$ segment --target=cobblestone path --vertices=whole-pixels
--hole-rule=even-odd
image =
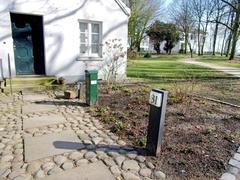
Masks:
[[[72,172],[75,169],[84,169],[88,165],[100,163],[106,168],[109,173],[108,177],[114,177],[114,179],[136,180],[141,179],[165,179],[165,174],[160,171],[157,171],[152,163],[146,161],[146,158],[139,153],[135,148],[126,146],[125,142],[121,140],[102,126],[99,121],[85,112],[84,107],[80,106],[77,101],[68,101],[61,99],[55,99],[42,95],[30,95],[22,100],[22,97],[15,96],[13,103],[11,98],[0,94],[0,179],[28,180],[29,179],[47,179],[59,174],[64,178],[64,173]],[[45,118],[49,117],[48,122]],[[98,168],[92,172],[93,174]],[[101,170],[99,165],[99,172]]]

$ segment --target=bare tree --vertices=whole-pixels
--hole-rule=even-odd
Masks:
[[[129,0],[129,6],[131,10],[131,15],[129,21],[129,29],[128,27],[129,33],[129,41],[130,51],[135,50],[140,50],[140,44],[143,39],[147,28],[153,20],[154,19],[158,16],[161,11],[162,7],[163,4],[161,0]]]
[[[205,44],[208,27],[210,22],[210,18],[212,17],[214,11],[215,5],[213,1],[211,0],[193,0],[192,2],[191,0],[191,5],[195,21],[196,21],[197,26],[197,30],[198,48],[198,56],[203,55],[204,48]]]
[[[192,56],[193,51],[191,43],[189,39],[189,34],[193,31],[195,23],[194,22],[190,5],[188,0],[181,0],[177,2],[175,2],[172,5],[170,12],[170,14],[173,19],[172,19],[178,26],[180,31],[183,32],[184,36],[184,42],[185,40],[184,47],[184,52],[186,55],[187,51],[187,46],[189,46],[189,49],[191,53],[191,58]]]
[[[215,7],[216,7],[214,11],[214,16],[215,26],[213,38],[213,50],[212,54],[215,55],[216,47],[217,38],[219,29],[219,21],[222,21],[223,18],[226,14],[224,10],[224,9],[226,6],[227,5],[223,4],[223,2],[218,0],[214,0]]]
[[[229,60],[233,60],[235,58],[236,48],[237,43],[240,33],[240,0],[220,0],[228,6],[229,10],[232,10],[233,14],[233,22],[230,27],[227,23],[222,22],[218,22],[221,24],[225,26],[229,29],[231,30],[232,41],[231,44],[231,51],[230,55]]]

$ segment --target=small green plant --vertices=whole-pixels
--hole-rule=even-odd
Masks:
[[[65,79],[63,77],[59,77],[58,80],[58,84],[63,85],[65,84]]]
[[[145,55],[144,53],[144,58],[151,58],[151,53],[146,53]]]
[[[188,161],[183,158],[181,158],[178,162],[179,165],[184,165],[184,166],[188,164]]]
[[[127,94],[130,95],[132,94],[132,90],[129,88],[126,87],[122,88],[122,91]]]
[[[115,133],[120,131],[126,128],[128,126],[122,122],[116,122],[115,124],[111,129],[111,131]]]
[[[135,140],[135,144],[142,147],[145,146],[146,146],[147,140],[146,136],[143,136],[143,135],[139,137]]]
[[[102,119],[103,122],[106,123],[114,122],[115,120],[116,119],[112,116],[104,116]]]
[[[103,106],[99,108],[98,107],[97,113],[99,116],[103,116],[109,112],[110,108],[107,106]]]

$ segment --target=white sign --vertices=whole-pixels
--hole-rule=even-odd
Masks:
[[[160,93],[154,92],[156,91],[151,91],[150,93],[150,97],[149,102],[150,104],[156,106],[157,107],[161,107],[162,99],[162,94]]]
[[[97,80],[93,80],[92,82],[91,80],[91,85],[96,85],[97,84]]]

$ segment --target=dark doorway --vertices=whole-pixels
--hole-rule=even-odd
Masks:
[[[12,34],[14,46],[15,61],[16,67],[16,71],[17,75],[35,75],[33,74],[41,75],[45,75],[45,65],[44,42],[43,20],[43,16],[37,15],[31,15],[14,13],[10,13],[12,26]]]

